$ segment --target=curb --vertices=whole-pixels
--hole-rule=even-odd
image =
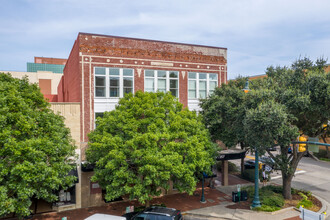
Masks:
[[[321,209],[316,213],[320,213],[324,212],[328,213],[328,208],[330,208],[330,204],[322,198],[313,194],[314,198],[315,197],[320,201],[321,201],[322,205]],[[329,215],[330,214],[326,214],[326,219]]]
[[[268,213],[272,215],[280,214],[287,211],[293,210],[296,208],[292,206],[290,207],[286,207],[288,208],[281,209],[277,211],[271,212],[265,212],[263,213]]]
[[[234,218],[229,218],[217,216],[207,215],[199,214],[183,213],[182,214],[182,215],[187,216],[196,217],[201,220],[205,219],[208,220],[212,219],[227,220],[234,220],[232,219]],[[240,220],[236,218],[237,219],[233,219],[236,220]]]

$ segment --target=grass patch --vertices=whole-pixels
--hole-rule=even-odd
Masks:
[[[260,201],[262,205],[261,207],[254,208],[254,210],[259,211],[271,212],[279,210],[284,206],[285,202],[285,201],[282,195],[282,187],[278,186],[269,185],[259,189],[259,195]],[[246,190],[248,194],[248,196],[251,200],[254,196],[254,188],[255,187],[252,186],[248,187],[243,187],[242,190]]]
[[[330,162],[330,159],[328,158],[320,158],[320,160]]]

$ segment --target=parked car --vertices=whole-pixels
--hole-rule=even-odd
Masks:
[[[264,156],[259,158],[259,163],[261,163],[267,165],[273,169],[276,170],[278,169],[278,167],[274,160],[270,157]],[[248,160],[244,162],[244,168],[247,169],[254,169],[255,167],[255,160]]]
[[[125,220],[126,218],[121,216],[117,216],[105,214],[101,214],[97,213],[98,214],[93,214],[95,215],[90,216],[87,218],[84,219],[86,220]]]
[[[128,213],[122,216],[126,217],[127,220],[161,220],[182,220],[183,218],[180,211],[173,208],[169,208],[163,207],[153,206],[155,207],[146,208],[144,211],[136,213]]]
[[[246,160],[244,163],[244,168],[247,169],[254,169],[255,167],[255,160]]]

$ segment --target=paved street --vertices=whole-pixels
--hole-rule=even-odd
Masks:
[[[295,176],[292,182],[292,187],[299,189],[302,189],[310,191],[314,194],[320,197],[330,203],[330,162],[319,161],[315,161],[315,160],[309,157],[303,157],[299,163]],[[272,176],[272,182],[279,184],[283,184],[282,183],[281,171],[272,173],[271,178]],[[250,154],[246,159],[255,159]],[[240,165],[238,159],[237,161],[233,161],[236,165]],[[330,207],[328,207],[326,212],[330,214]],[[326,219],[330,220],[330,216]]]
[[[310,191],[314,194],[322,198],[330,203],[330,162],[316,161],[308,157],[303,157],[298,166],[299,169],[304,171],[306,171],[302,173],[296,174],[292,182],[292,187],[306,190]],[[281,184],[283,180],[280,178],[273,180],[273,182]],[[326,212],[329,213],[330,211],[330,207],[328,207]],[[326,220],[330,220],[329,216]]]

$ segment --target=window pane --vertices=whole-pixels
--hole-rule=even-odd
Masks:
[[[190,79],[196,79],[196,73],[194,72],[189,72],[188,77]]]
[[[96,87],[95,90],[95,96],[98,97],[105,97],[105,87]]]
[[[170,83],[170,88],[178,88],[178,80],[172,80],[171,78]]]
[[[133,87],[133,78],[128,77],[124,77],[123,80],[124,87]]]
[[[188,93],[188,97],[191,98],[196,98],[196,90],[189,90]]]
[[[103,118],[104,114],[104,112],[96,112],[95,115],[95,119],[99,117]]]
[[[200,90],[199,93],[199,98],[206,98],[206,90]]]
[[[105,86],[105,77],[95,76],[95,85],[98,86]]]
[[[154,91],[154,79],[145,79],[145,91]]]
[[[202,90],[206,90],[206,81],[199,81],[199,89]]]
[[[119,77],[110,77],[110,87],[114,87],[112,86],[118,87],[119,85]]]
[[[189,90],[195,90],[196,88],[196,81],[194,80],[189,80],[189,88],[188,86]]]
[[[199,79],[206,79],[206,73],[200,73],[199,75]]]
[[[172,78],[178,78],[178,72],[171,71],[169,74],[169,77]]]
[[[106,69],[104,68],[99,67],[95,67],[95,75],[105,75],[106,73]]]
[[[128,93],[133,93],[133,88],[124,88],[124,92],[125,94]]]
[[[176,89],[170,89],[171,94],[176,97],[178,97],[178,90]]]
[[[166,79],[158,79],[158,90],[165,90],[166,92]]]
[[[110,88],[110,97],[119,97],[119,88]]]
[[[209,79],[212,80],[217,80],[218,77],[217,76],[219,75],[215,74],[211,74],[210,72],[209,77]]]
[[[131,69],[123,69],[123,76],[133,76],[133,70]]]
[[[142,213],[138,215],[133,219],[136,220],[145,220],[147,216],[147,214],[143,213]]]
[[[148,77],[154,77],[154,70],[145,70],[145,76]]]
[[[110,75],[119,75],[119,69],[111,68],[109,69]]]
[[[157,72],[157,76],[160,77],[166,77],[166,71],[162,71],[158,70]]]
[[[210,91],[215,89],[217,86],[217,82],[210,81],[209,84],[209,89]]]

